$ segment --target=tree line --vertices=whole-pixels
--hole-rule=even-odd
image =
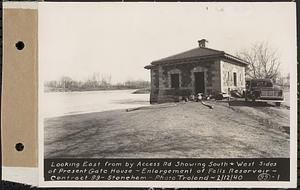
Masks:
[[[78,91],[87,91],[104,90],[131,89],[135,89],[150,88],[150,83],[149,81],[139,80],[128,80],[124,82],[120,82],[115,84],[112,84],[111,79],[111,75],[101,75],[97,73],[95,73],[91,76],[87,78],[89,79],[83,80],[75,80],[68,76],[64,76],[57,80],[46,81],[44,85],[46,93],[47,92],[56,92],[61,91],[59,92]]]

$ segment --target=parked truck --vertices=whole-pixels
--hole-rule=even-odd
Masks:
[[[283,90],[278,86],[274,85],[270,79],[247,79],[246,81],[245,100],[246,101],[247,101],[251,100],[252,102],[259,101],[270,102],[274,102],[276,106],[280,106],[283,101],[284,101]]]

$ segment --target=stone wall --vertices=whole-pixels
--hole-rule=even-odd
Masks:
[[[158,103],[170,102],[179,101],[180,97],[187,96],[188,96],[192,93],[191,90],[192,86],[191,85],[190,66],[186,64],[184,65],[171,65],[159,66],[159,88],[158,99]],[[171,88],[171,84],[170,75],[176,73],[180,74],[179,75],[179,88],[177,89]]]
[[[234,63],[228,61],[220,60],[216,60],[198,61],[192,61],[166,65],[161,65],[155,66],[151,68],[151,86],[150,103],[158,103],[179,101],[179,98],[193,94],[195,94],[195,90],[194,83],[195,85],[194,72],[204,72],[205,82],[205,93],[208,94],[215,95],[221,92],[228,93],[228,89],[232,90],[235,89],[241,90],[245,88],[245,66]],[[179,88],[175,89],[171,87],[170,74],[179,74]],[[234,83],[233,74],[235,71],[237,78],[237,84],[235,87]]]
[[[220,60],[210,60],[208,61],[191,61],[179,64],[173,65],[162,65],[152,68],[151,75],[151,89],[150,102],[156,102],[161,103],[166,102],[179,101],[179,97],[188,96],[195,93],[194,83],[194,72],[204,72],[205,82],[205,92],[208,94],[213,94],[221,92],[220,71]],[[179,73],[179,88],[175,89],[171,88],[170,74]]]
[[[208,83],[207,90],[207,94],[210,94],[215,95],[221,92],[221,83],[220,64],[220,60],[215,60],[213,64],[212,63],[210,69],[208,73],[211,76],[208,76],[212,79],[208,80],[212,82],[210,83]]]
[[[229,88],[231,90],[235,89],[238,90],[243,90],[245,87],[245,66],[233,63],[231,63],[227,61],[221,60],[222,80],[222,92],[228,93]],[[236,73],[237,79],[237,84],[235,87],[234,82],[234,80],[233,73]]]
[[[150,70],[151,78],[151,86],[150,99],[150,103],[154,103],[158,101],[159,84],[159,72],[157,67],[155,67]]]

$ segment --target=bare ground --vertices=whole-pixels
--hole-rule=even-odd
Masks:
[[[243,101],[236,100],[229,102],[223,102],[209,101],[208,104],[213,105],[214,109],[210,109],[198,102],[179,103],[174,106],[169,106],[162,107],[157,105],[146,109],[142,109],[129,112],[122,110],[66,116],[51,118],[45,120],[45,158],[102,158],[106,157],[137,158],[234,158],[254,157],[256,158],[269,157],[289,157],[289,107],[285,105],[278,107],[264,103],[248,104]]]

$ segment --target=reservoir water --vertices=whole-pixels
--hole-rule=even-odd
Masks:
[[[137,107],[150,105],[149,100],[151,94],[131,94],[136,90],[106,90],[104,91],[95,91],[73,92],[54,92],[44,93],[44,104],[43,115],[46,117],[55,117],[59,116],[76,114],[85,113],[106,111],[111,110],[132,108]]]

